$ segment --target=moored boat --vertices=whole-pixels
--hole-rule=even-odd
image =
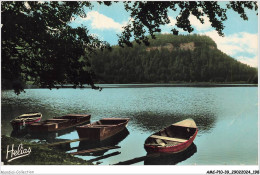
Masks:
[[[198,129],[194,120],[192,119],[187,119],[173,124],[155,133],[148,137],[145,141],[144,147],[145,149],[148,153],[153,152],[170,152],[175,153],[183,151],[187,149],[193,142],[198,132]]]
[[[41,118],[42,118],[42,114],[39,112],[32,112],[30,113],[26,113],[21,115],[10,121],[11,124],[14,130],[18,130],[23,129],[27,126],[36,122],[40,122]]]
[[[76,127],[77,133],[78,131],[79,138],[88,138],[89,140],[96,141],[101,141],[106,139],[124,130],[126,127],[130,119],[128,118],[105,118],[93,123]]]
[[[48,119],[44,121],[38,123],[34,123],[29,126],[29,131],[32,132],[51,132],[58,131],[76,126],[83,124],[90,121],[90,119],[91,115],[83,114],[67,114],[67,115],[51,118],[53,119]]]

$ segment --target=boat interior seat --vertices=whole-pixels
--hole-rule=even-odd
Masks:
[[[48,123],[44,124],[45,126],[48,125],[48,126],[53,125],[57,125],[59,124],[55,123],[51,122],[53,123]]]
[[[181,142],[182,143],[188,141],[185,139],[176,138],[161,136],[157,135],[154,135],[150,136],[151,138],[164,140],[177,142]]]
[[[69,119],[49,119],[45,121],[48,122],[58,122],[56,123],[62,122],[69,121]]]
[[[101,124],[99,125],[96,126],[115,126],[117,125],[105,124]]]
[[[35,118],[28,118],[25,120],[35,120]]]
[[[36,122],[34,123],[30,124],[34,126],[37,125],[42,125],[42,122]]]
[[[60,117],[57,117],[57,119],[79,119],[84,117],[82,116],[64,116]]]
[[[46,119],[49,120],[58,121],[61,120],[59,121],[66,120],[70,120],[68,119]]]
[[[105,127],[116,126],[118,125],[88,125],[88,127],[92,127],[93,128],[98,127],[96,128]]]
[[[27,120],[27,118],[17,118],[13,120],[19,121],[26,120]]]
[[[25,117],[17,117],[17,119],[22,119],[33,118],[37,118],[41,116],[27,116]]]

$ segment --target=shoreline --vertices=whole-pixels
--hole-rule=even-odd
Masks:
[[[73,156],[63,151],[56,148],[50,148],[46,146],[33,142],[34,143],[23,141],[21,140],[13,137],[9,137],[4,135],[1,135],[1,160],[4,164],[5,165],[94,165],[94,164],[82,159]],[[12,149],[17,152],[12,153]]]
[[[215,83],[179,83],[175,84],[167,83],[154,83],[148,84],[149,83],[145,84],[97,84],[97,86],[99,86],[102,88],[130,88],[155,87],[258,87],[258,84],[233,84],[227,83],[229,84]]]
[[[161,83],[163,82],[147,83],[134,82],[130,83],[104,83],[100,82],[95,84],[95,86],[99,88],[96,90],[100,90],[104,88],[140,88],[159,87],[208,87],[258,87],[258,82],[257,84],[253,83],[241,82],[189,82],[175,81],[177,82]],[[66,84],[68,85],[62,85],[56,86],[50,89],[92,89],[90,88],[92,87],[86,84],[82,86],[84,87],[75,87],[71,84]],[[49,89],[48,87],[39,87],[35,85],[30,84],[26,84],[28,85],[25,85],[24,90],[29,89]],[[14,90],[11,88],[6,88],[2,87],[1,91],[10,90]]]
[[[126,83],[122,84],[118,83],[100,83],[94,84],[98,87],[103,88],[137,88],[156,87],[258,87],[258,84],[249,83],[239,82],[216,83],[206,82],[189,83],[185,82],[169,83],[141,83],[136,82],[132,83]],[[76,88],[72,85],[68,84],[70,85],[57,86],[51,89],[64,89],[68,88],[73,89],[79,89],[92,88],[88,85],[84,85],[83,87],[76,87]],[[50,89],[46,87],[40,87],[33,85],[26,85],[25,90],[28,89]],[[5,90],[13,90],[11,89],[2,89],[2,91]]]

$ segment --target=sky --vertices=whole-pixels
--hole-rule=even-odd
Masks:
[[[239,61],[253,67],[258,67],[258,17],[255,11],[247,10],[248,21],[244,21],[236,12],[230,10],[227,13],[228,20],[224,22],[225,29],[223,31],[224,37],[219,36],[215,30],[211,26],[209,21],[207,17],[204,17],[205,23],[201,24],[194,16],[190,16],[190,21],[195,30],[191,34],[195,33],[209,36],[216,42],[218,49],[234,58]],[[127,12],[125,10],[122,2],[114,3],[110,6],[100,5],[94,1],[93,3],[94,7],[91,9],[86,9],[87,17],[83,18],[78,17],[73,21],[71,23],[72,26],[78,26],[83,25],[88,27],[90,33],[96,36],[100,39],[108,42],[112,45],[118,45],[118,38],[117,34],[119,34],[123,31],[123,27],[129,22],[130,18],[130,14]],[[170,31],[173,27],[175,25],[177,12],[169,11],[170,24],[161,27],[162,31],[161,33],[171,33]],[[220,2],[219,1],[220,5],[225,5],[226,2]],[[187,34],[189,33],[184,31],[180,34]]]

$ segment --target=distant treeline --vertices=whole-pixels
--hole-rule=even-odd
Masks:
[[[119,46],[113,46],[111,51],[106,50],[101,52],[91,58],[91,62],[94,70],[97,76],[97,81],[104,83],[132,83],[136,82],[143,83],[159,83],[157,82],[167,83],[179,81],[184,82],[236,82],[257,83],[257,69],[241,63],[217,49],[217,45],[210,37],[197,35],[177,36],[167,34],[161,35],[156,35],[156,40],[150,40],[150,46],[140,45],[136,44],[131,48],[126,47],[121,49]]]

